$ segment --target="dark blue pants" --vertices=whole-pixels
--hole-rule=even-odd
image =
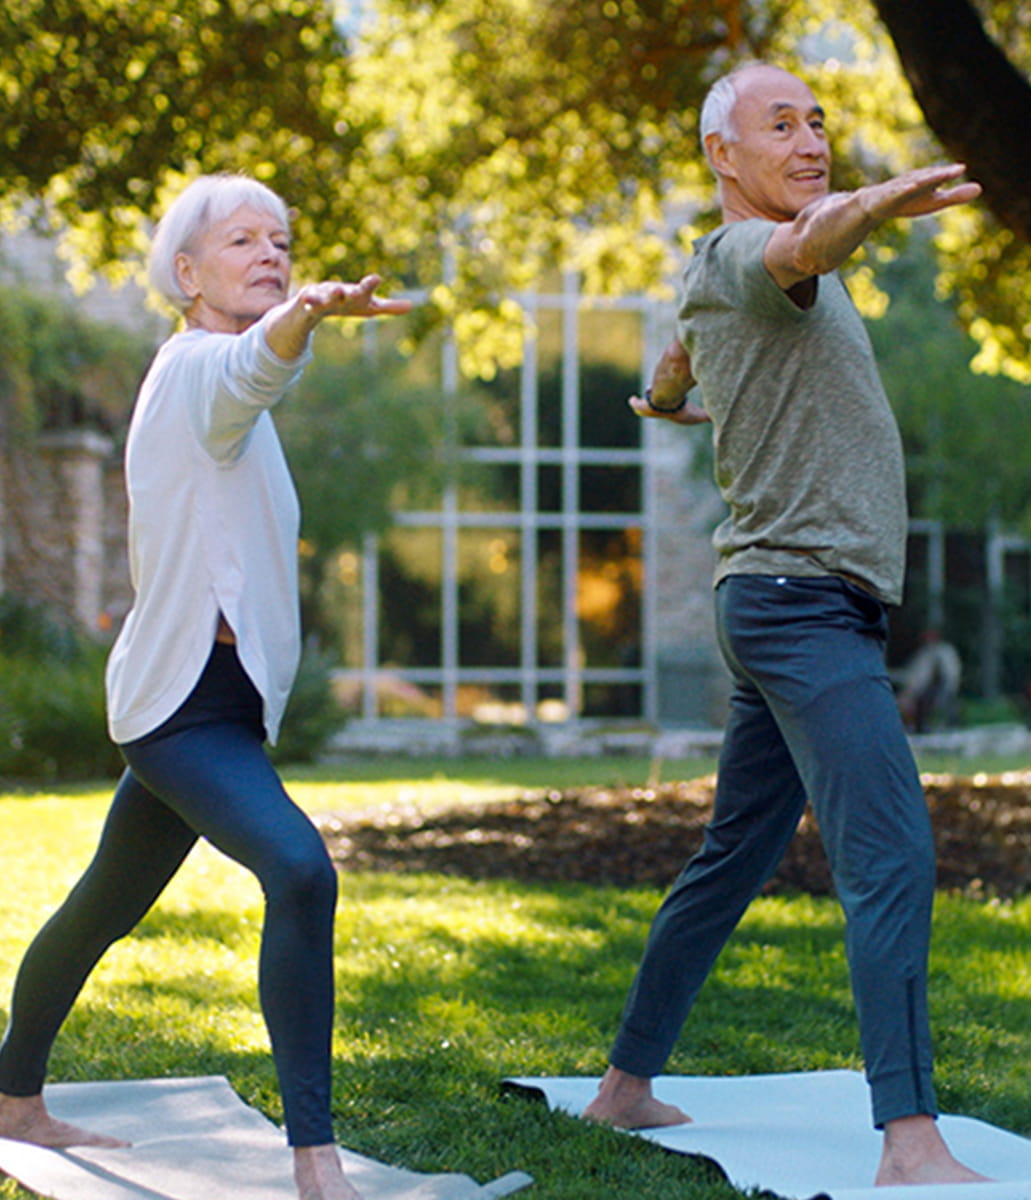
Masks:
[[[82,878],[30,946],[16,979],[10,1023],[0,1053],[0,1092],[32,1096],[42,1089],[52,1042],[94,965],[113,942],[127,934],[151,907],[200,836],[257,875],[266,902],[259,968],[259,991],[281,1087],[288,1136],[292,1146],[319,1145],[334,1141],[330,1112],[330,1066],[333,989],[332,939],[337,877],[320,836],[308,817],[289,799],[265,753],[260,699],[238,662],[234,647],[217,644],[200,682],[180,710],[154,733],[121,748],[129,765],[118,786],[95,857]]]
[[[716,591],[717,629],[721,651],[734,679],[731,706],[720,762],[713,817],[699,851],[678,877],[655,918],[611,1056],[614,1067],[647,1078],[661,1072],[708,972],[752,899],[775,871],[808,801],[813,806],[846,920],[846,948],[876,1126],[910,1114],[936,1114],[926,994],[928,949],[935,877],[934,847],[926,803],[884,664],[885,606],[862,589],[839,579],[736,576],[724,580]]]

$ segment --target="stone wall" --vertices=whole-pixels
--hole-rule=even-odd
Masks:
[[[14,437],[0,426],[0,590],[42,605],[61,622],[103,637],[119,625],[131,599],[125,541],[126,507],[120,452],[109,438],[90,430],[72,429],[36,437]],[[66,279],[67,266],[58,256],[53,239],[26,229],[16,233],[0,232],[0,280],[58,296],[81,306],[94,319],[130,326],[158,341],[169,322],[147,306],[143,290],[131,284],[115,289],[98,276],[89,292],[77,296]]]
[[[125,503],[120,471],[110,439],[89,430],[69,430],[5,446],[0,467],[0,588],[44,607],[62,623],[102,637],[127,608],[128,576],[125,549]]]

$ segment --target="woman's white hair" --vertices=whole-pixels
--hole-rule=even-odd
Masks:
[[[152,287],[177,311],[184,312],[192,301],[180,288],[176,267],[176,258],[180,253],[193,251],[210,225],[226,218],[244,204],[280,219],[285,229],[289,229],[289,214],[286,204],[275,192],[253,178],[239,174],[221,173],[198,177],[175,199],[159,222],[151,244],[149,259],[149,277]]]

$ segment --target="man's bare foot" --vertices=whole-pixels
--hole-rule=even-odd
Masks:
[[[653,1096],[651,1079],[631,1075],[610,1066],[603,1077],[597,1094],[581,1115],[587,1119],[625,1129],[655,1128],[690,1123],[693,1119],[675,1106],[661,1101]]]
[[[337,1147],[332,1144],[294,1148],[294,1177],[298,1192],[298,1200],[362,1200],[362,1196],[348,1181],[344,1175]]]
[[[940,1134],[936,1121],[928,1115],[915,1115],[886,1123],[884,1133],[884,1142],[881,1161],[875,1180],[875,1186],[990,1182],[989,1178],[971,1170],[954,1158]]]
[[[0,1137],[26,1142],[48,1148],[61,1149],[77,1146],[94,1146],[112,1148],[123,1148],[131,1145],[126,1141],[80,1128],[52,1117],[46,1109],[42,1095],[23,1097],[0,1094]]]

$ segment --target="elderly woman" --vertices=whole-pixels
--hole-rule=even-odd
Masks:
[[[110,731],[128,765],[115,794],[95,858],[73,891],[31,944],[16,979],[10,1022],[0,1053],[0,1134],[50,1147],[113,1142],[58,1121],[44,1107],[42,1088],[52,1042],[93,966],[112,943],[127,934],[151,907],[200,836],[254,872],[263,888],[266,906],[259,970],[260,995],[280,1084],[299,1200],[355,1200],[359,1193],[345,1180],[334,1143],[330,1109],[330,1051],[333,1004],[332,937],[337,878],[318,832],[285,792],[263,749],[264,740],[274,743],[300,655],[296,565],[299,507],[270,412],[310,360],[309,337],[322,319],[337,316],[367,317],[405,313],[410,303],[376,297],[377,275],[353,284],[322,281],[289,294],[291,267],[289,217],[282,199],[251,178],[221,175],[198,178],[179,196],[159,225],[151,251],[151,282],[184,315],[185,327],[161,347],[141,387],[127,438],[126,473],[130,502],[129,545],[135,600],[110,656],[106,680]]]

